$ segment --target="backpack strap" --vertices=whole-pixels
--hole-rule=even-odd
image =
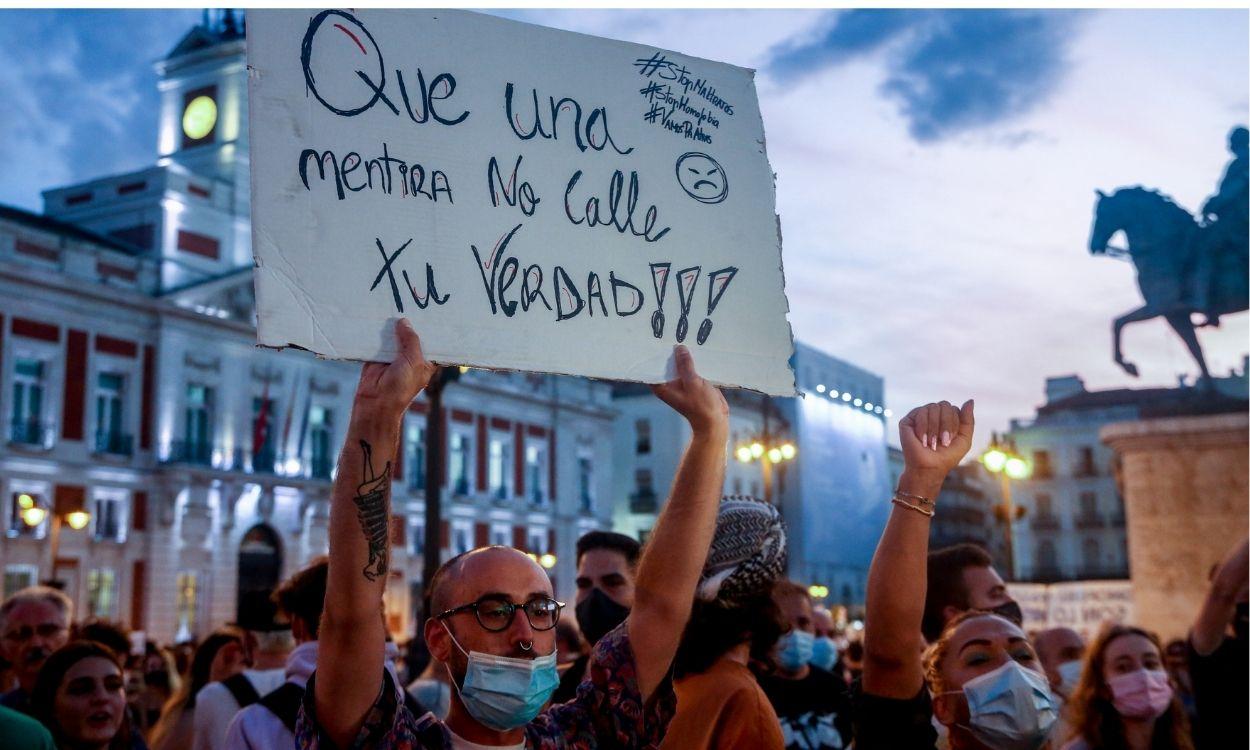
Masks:
[[[227,688],[238,704],[240,709],[247,707],[259,701],[261,696],[247,677],[242,673],[237,673],[222,681],[222,685]]]
[[[260,699],[259,703],[280,719],[289,730],[294,733],[299,712],[305,693],[305,688],[288,681],[281,686]]]

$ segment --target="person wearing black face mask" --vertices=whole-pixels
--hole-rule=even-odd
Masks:
[[[627,618],[633,603],[634,578],[641,549],[640,543],[632,538],[618,533],[603,531],[592,531],[582,536],[577,543],[577,594],[575,612],[579,629],[590,648]],[[560,684],[552,697],[552,703],[564,703],[575,696],[578,685],[584,676],[589,659],[589,648],[587,654],[574,661],[563,673]]]
[[[1198,750],[1250,746],[1250,731],[1245,720],[1245,711],[1250,698],[1246,677],[1246,665],[1250,657],[1250,642],[1247,623],[1248,578],[1250,574],[1250,540],[1243,540],[1227,556],[1214,572],[1208,594],[1189,635],[1189,665],[1194,694],[1197,719],[1195,737]]]
[[[1020,626],[1023,621],[1023,614],[1019,604],[1011,597],[988,552],[979,546],[971,544],[960,544],[931,552],[927,557],[927,591],[922,622],[922,632],[927,643],[935,642],[947,624],[964,611],[975,610],[995,613]]]

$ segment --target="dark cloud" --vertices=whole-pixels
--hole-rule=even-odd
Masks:
[[[31,166],[0,187],[0,201],[40,209],[39,190],[62,183],[83,180],[114,172],[140,168],[156,160],[158,96],[154,66],[200,18],[199,11],[137,10],[79,10],[33,11],[0,11],[0,90],[5,91],[6,112],[0,119],[0,158],[5,163],[23,163]]]
[[[819,34],[775,48],[768,72],[785,81],[880,50],[886,50],[886,78],[880,87],[883,95],[897,102],[914,139],[928,143],[962,132],[1010,120],[1044,101],[1059,83],[1066,68],[1066,52],[1079,16],[1076,12],[1052,10],[851,10],[832,14]]]

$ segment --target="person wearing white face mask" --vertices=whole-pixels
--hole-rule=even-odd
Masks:
[[[1062,750],[1194,750],[1188,720],[1163,663],[1161,644],[1155,635],[1139,628],[1115,624],[1105,627],[1091,645],[1080,680],[1069,700],[1073,736]]]
[[[1047,746],[1060,709],[1030,643],[1018,624],[996,612],[969,610],[950,619],[921,659],[924,643],[921,628],[925,608],[930,521],[941,510],[938,496],[947,473],[959,463],[971,446],[974,423],[973,403],[969,401],[959,409],[946,402],[916,408],[900,421],[899,430],[905,465],[893,498],[891,513],[869,570],[864,633],[863,683],[854,694],[854,737],[856,750],[924,750],[936,747],[935,717],[947,730],[951,750],[1039,750]]]
[[[1064,705],[1059,722],[1053,733],[1054,738],[1062,738],[1069,734],[1070,720],[1068,706],[1068,700],[1078,684],[1083,666],[1083,659],[1085,644],[1079,633],[1068,627],[1057,627],[1039,631],[1031,638],[1037,654],[1052,691],[1060,698]]]
[[[837,662],[839,653],[838,645],[834,638],[834,624],[831,612],[823,607],[813,607],[812,614],[814,640],[812,657],[809,663],[814,667],[832,673]]]
[[[772,597],[782,614],[789,622],[790,630],[781,636],[773,650],[772,661],[776,668],[759,676],[758,681],[776,711],[787,750],[837,750],[849,744],[850,730],[846,685],[840,678],[829,672],[836,655],[829,651],[832,641],[826,637],[816,638],[817,621],[807,589],[796,583],[784,579],[773,586]],[[816,659],[818,646],[825,652],[818,665]]]

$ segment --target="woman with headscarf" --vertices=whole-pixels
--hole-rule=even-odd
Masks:
[[[771,595],[773,584],[783,575],[786,562],[786,535],[776,507],[751,497],[731,496],[721,501],[715,534],[693,609],[674,663],[677,711],[661,744],[661,750],[783,750],[785,745],[777,715],[748,666],[753,661],[766,662],[780,635],[789,627]]]

